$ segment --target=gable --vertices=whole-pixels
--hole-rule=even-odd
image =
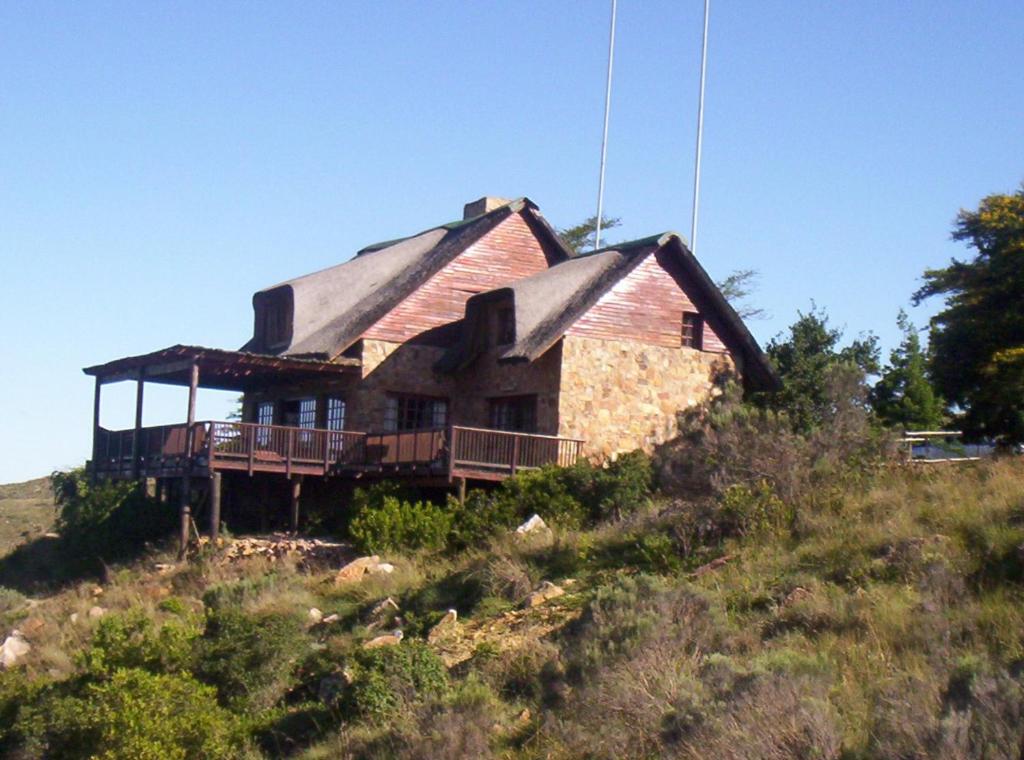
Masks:
[[[663,249],[654,254],[646,256],[643,261],[601,296],[597,302],[574,322],[566,331],[566,335],[612,340],[627,340],[668,347],[680,347],[683,312],[701,313],[687,292],[685,277],[672,262],[669,253]],[[724,352],[726,348],[707,315],[701,314],[703,325],[702,347],[705,351]]]
[[[521,212],[510,215],[444,266],[363,333],[365,338],[394,342],[405,342],[425,332],[462,319],[467,301],[471,296],[506,285],[514,281],[543,271],[560,259],[561,254],[540,238]]]

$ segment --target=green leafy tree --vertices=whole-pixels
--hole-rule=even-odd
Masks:
[[[898,347],[891,352],[889,362],[869,396],[872,407],[879,420],[890,427],[901,427],[907,430],[933,429],[943,426],[945,418],[943,400],[935,391],[926,375],[927,357],[922,348],[918,332],[906,313],[901,309],[896,320],[904,338]]]
[[[586,253],[594,248],[597,219],[596,215],[592,215],[581,223],[558,231],[563,241],[574,253]],[[601,230],[602,234],[621,225],[621,218],[602,216]]]
[[[868,334],[851,342],[848,346],[841,348],[842,330],[829,327],[827,313],[813,305],[808,313],[798,312],[798,319],[790,328],[788,337],[777,336],[768,345],[766,351],[783,382],[783,390],[758,397],[758,402],[763,406],[787,413],[796,431],[809,432],[833,417],[837,401],[834,390],[838,368],[849,368],[858,372],[858,381],[850,385],[851,400],[857,403],[864,394],[866,376],[879,372],[879,352],[876,335]]]
[[[924,272],[924,284],[914,295],[915,305],[932,296],[945,297],[945,308],[931,319],[931,375],[938,390],[964,413],[959,423],[970,438],[992,437],[1004,443],[1024,442],[1024,185],[1013,194],[992,194],[982,200],[976,211],[960,210],[951,237],[977,250],[971,261],[952,260],[949,266]]]

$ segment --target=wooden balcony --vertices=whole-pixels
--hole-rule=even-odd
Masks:
[[[501,480],[520,471],[549,465],[570,466],[581,456],[582,440],[457,426],[398,432],[371,433],[304,428],[223,421],[206,421],[187,424],[140,428],[137,442],[135,429],[111,431],[99,427],[94,445],[93,468],[98,475],[112,478],[165,477],[208,474],[213,471],[236,471],[317,476],[336,475],[361,476],[369,474],[445,478],[450,482],[456,478]]]

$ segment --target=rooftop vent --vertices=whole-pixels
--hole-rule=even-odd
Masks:
[[[472,202],[465,204],[463,219],[469,219],[489,212],[509,203],[509,199],[492,196],[484,196]]]

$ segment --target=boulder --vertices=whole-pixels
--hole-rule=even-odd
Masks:
[[[363,648],[368,649],[386,646],[394,646],[400,643],[404,636],[403,632],[399,628],[391,633],[376,637],[364,643]]]
[[[23,637],[20,630],[14,629],[11,633],[0,646],[0,669],[6,669],[12,667],[31,650],[31,646]]]
[[[344,566],[339,570],[335,578],[335,585],[343,585],[360,581],[371,567],[376,567],[381,564],[379,556],[375,555],[371,555],[355,559]]]
[[[98,606],[94,606],[89,609],[88,614],[89,618],[93,619],[97,619],[101,617],[106,613],[106,609],[102,607]]]
[[[539,531],[546,530],[548,527],[543,519],[538,514],[534,514],[522,524],[516,528],[516,533],[522,535],[533,533]]]
[[[552,599],[560,596],[565,593],[564,589],[557,585],[548,581],[544,581],[538,589],[533,592],[526,598],[524,606],[530,608],[536,607]]]
[[[394,572],[395,566],[389,563],[382,562],[375,565],[371,565],[367,567],[367,572],[371,574],[390,574]]]
[[[371,630],[384,627],[392,622],[399,611],[399,607],[395,601],[389,596],[374,605],[366,616],[365,620],[367,628]]]
[[[433,626],[428,634],[428,642],[434,642],[446,638],[457,631],[458,626],[457,619],[457,611],[454,609],[449,609],[439,622]]]
[[[319,609],[315,607],[311,607],[308,612],[307,618],[309,626],[314,626],[322,622],[324,618],[323,612]]]

